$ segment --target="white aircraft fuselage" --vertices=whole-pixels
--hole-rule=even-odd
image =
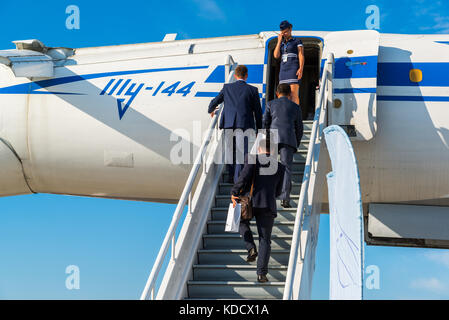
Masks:
[[[273,89],[271,68],[273,43],[278,35],[274,32],[263,32],[257,35],[188,40],[76,49],[74,54],[54,62],[54,74],[49,77],[24,77],[15,75],[14,64],[0,64],[0,153],[1,163],[0,196],[34,193],[49,193],[168,202],[176,202],[183,188],[191,165],[171,163],[172,148],[179,143],[180,134],[192,145],[192,160],[210,120],[207,110],[210,100],[218,94],[224,83],[225,58],[230,54],[237,63],[247,65],[249,70],[248,83],[258,87],[263,108]],[[365,30],[361,31],[335,32],[294,31],[294,36],[302,38],[305,46],[310,46],[310,54],[317,53],[316,70],[320,68],[328,52],[335,53],[334,86],[334,100],[341,102],[341,107],[329,111],[329,124],[339,124],[352,130],[354,147],[359,167],[363,202],[404,203],[439,205],[449,205],[449,35],[407,35],[385,34]]]

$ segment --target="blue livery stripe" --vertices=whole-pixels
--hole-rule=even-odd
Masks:
[[[376,93],[377,88],[343,88],[341,89],[334,89],[334,93],[338,94],[341,93],[341,94],[346,93]]]
[[[395,62],[393,63],[379,63],[378,68],[378,75],[377,86],[411,86],[415,87],[420,86],[433,86],[440,87],[449,86],[449,62],[426,62],[422,63],[406,62]],[[410,81],[409,75],[410,69],[420,69],[423,74],[423,79],[419,83]]]
[[[220,65],[216,67],[205,81],[205,83],[224,83],[225,81],[225,67],[224,65]]]
[[[375,78],[377,75],[377,56],[364,56],[362,57],[357,57],[351,58],[347,57],[341,58],[336,59],[335,64],[335,70],[334,79],[359,78]]]
[[[215,97],[220,93],[218,92],[197,92],[195,95],[195,97]]]
[[[380,95],[376,97],[378,101],[419,101],[440,102],[448,102],[449,100],[449,96],[390,96],[386,96]]]
[[[195,97],[215,97],[220,93],[218,92],[208,92],[198,91],[195,95]],[[259,98],[262,98],[263,96],[263,94],[261,93],[259,93]]]
[[[349,78],[372,78],[377,77],[377,86],[427,86],[444,87],[449,86],[449,62],[422,62],[418,63],[408,62],[396,62],[374,63],[377,57],[362,57],[350,59],[344,58],[336,59],[334,79]],[[423,74],[423,80],[419,83],[410,81],[409,74],[411,69],[420,69]],[[349,67],[345,64],[354,62],[356,61],[367,61],[367,66],[357,65],[353,65]],[[370,66],[364,74],[363,67]],[[322,69],[326,60],[322,60]],[[377,73],[373,72],[377,67]]]
[[[155,72],[188,70],[201,69],[206,69],[210,66],[194,66],[190,67],[177,67],[167,68],[147,69],[135,70],[121,71],[98,73],[82,75],[76,75],[52,79],[43,80],[0,88],[0,94],[52,94],[50,93],[59,94],[75,94],[73,93],[36,91],[36,90],[63,84],[86,80],[106,77],[136,74],[151,73]]]
[[[336,58],[335,62],[334,71],[334,79],[359,78],[375,78],[377,75],[377,69],[378,61],[377,63],[378,56],[362,56],[360,57],[350,57]],[[327,59],[321,59],[320,79],[321,78],[325,63]]]
[[[63,95],[86,95],[83,93],[74,93],[68,92],[50,91],[35,91],[31,92],[25,92],[25,94],[46,94]],[[0,88],[0,94],[4,93],[3,92],[2,93]]]
[[[264,64],[251,64],[249,65],[245,65],[248,69],[248,76],[247,83],[259,84],[263,84],[263,72]],[[209,76],[204,83],[225,83],[225,65],[218,65],[214,70]]]

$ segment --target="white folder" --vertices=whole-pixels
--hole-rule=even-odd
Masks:
[[[234,208],[232,201],[229,206],[227,218],[225,228],[225,232],[229,232],[238,233],[239,231],[239,227],[241,215],[241,206],[238,202]]]

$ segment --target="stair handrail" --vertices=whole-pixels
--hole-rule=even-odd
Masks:
[[[296,269],[298,257],[302,260],[301,235],[304,217],[309,212],[309,203],[308,199],[309,191],[309,185],[312,167],[312,161],[316,161],[315,154],[320,145],[316,143],[316,138],[321,139],[327,113],[327,94],[333,94],[327,92],[328,86],[327,87],[328,74],[333,74],[334,57],[333,53],[329,53],[323,68],[323,72],[320,84],[319,100],[317,109],[315,113],[307,155],[303,177],[297,209],[291,246],[285,285],[283,296],[284,300],[292,300],[292,290],[294,282],[294,277]]]
[[[206,136],[203,140],[197,155],[174,213],[169,227],[150,274],[140,298],[140,300],[146,300],[149,298],[154,301],[156,282],[167,255],[168,250],[171,244],[171,261],[176,260],[176,231],[185,207],[188,203],[188,212],[191,213],[191,208],[192,190],[201,167],[201,164],[204,158],[214,132],[220,130],[218,127],[218,120],[224,105],[222,103],[216,111],[208,127]],[[235,70],[236,63],[231,55],[227,55],[225,62],[225,73],[228,75],[226,84],[232,82]]]

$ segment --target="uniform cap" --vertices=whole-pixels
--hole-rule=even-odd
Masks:
[[[284,30],[290,28],[292,25],[286,20],[285,20],[281,22],[280,25],[280,30]]]

